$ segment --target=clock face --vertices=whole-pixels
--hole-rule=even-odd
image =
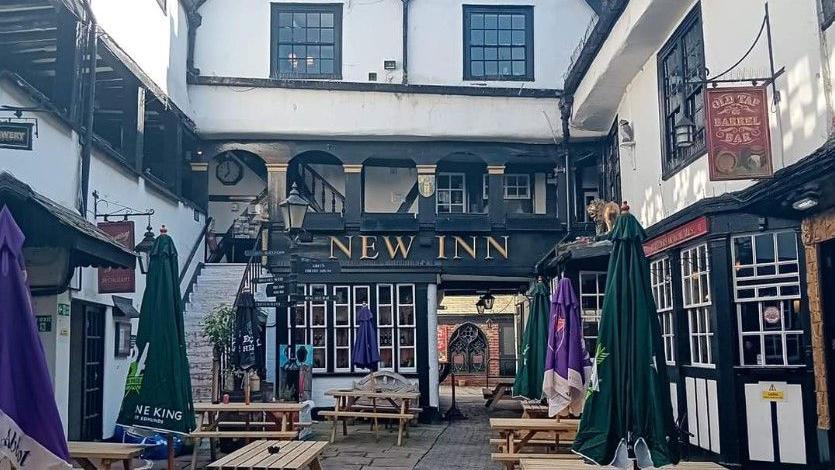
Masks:
[[[234,185],[240,181],[242,177],[243,169],[240,163],[232,159],[225,159],[218,163],[216,170],[216,177],[223,185]]]

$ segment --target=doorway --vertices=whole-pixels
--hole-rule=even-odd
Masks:
[[[68,433],[70,440],[93,441],[102,439],[103,425],[103,387],[105,336],[105,310],[103,306],[77,301],[73,301],[71,315],[69,419]]]

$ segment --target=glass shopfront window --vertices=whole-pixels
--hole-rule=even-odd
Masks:
[[[801,352],[803,331],[799,321],[800,293],[800,280],[797,238],[793,231],[738,236],[733,238],[733,273],[739,344],[739,365],[756,367],[795,366],[804,365]]]

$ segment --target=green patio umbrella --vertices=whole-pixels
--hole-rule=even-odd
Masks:
[[[572,450],[600,465],[610,465],[625,468],[633,457],[640,468],[659,467],[679,462],[678,437],[672,414],[668,377],[664,360],[661,331],[650,286],[648,262],[641,247],[646,233],[626,205],[609,236],[613,243],[599,333],[585,407]]]
[[[184,336],[183,311],[179,285],[177,252],[173,240],[166,234],[163,227],[150,252],[150,261],[143,298],[136,342],[132,355],[121,409],[117,422],[126,426],[134,426],[172,433],[187,434],[195,428],[191,385]]]
[[[525,397],[529,399],[541,399],[543,391],[543,373],[545,368],[549,315],[549,290],[540,278],[526,294],[531,299],[528,320],[524,332],[524,337],[521,354],[522,362],[517,372],[513,388],[513,395]]]

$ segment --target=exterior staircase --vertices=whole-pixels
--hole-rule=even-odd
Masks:
[[[211,401],[212,368],[213,350],[211,343],[202,335],[202,324],[205,317],[220,305],[229,305],[233,304],[246,267],[245,263],[225,263],[221,264],[207,264],[203,267],[185,304],[184,315],[185,338],[191,374],[191,381],[194,401]]]

